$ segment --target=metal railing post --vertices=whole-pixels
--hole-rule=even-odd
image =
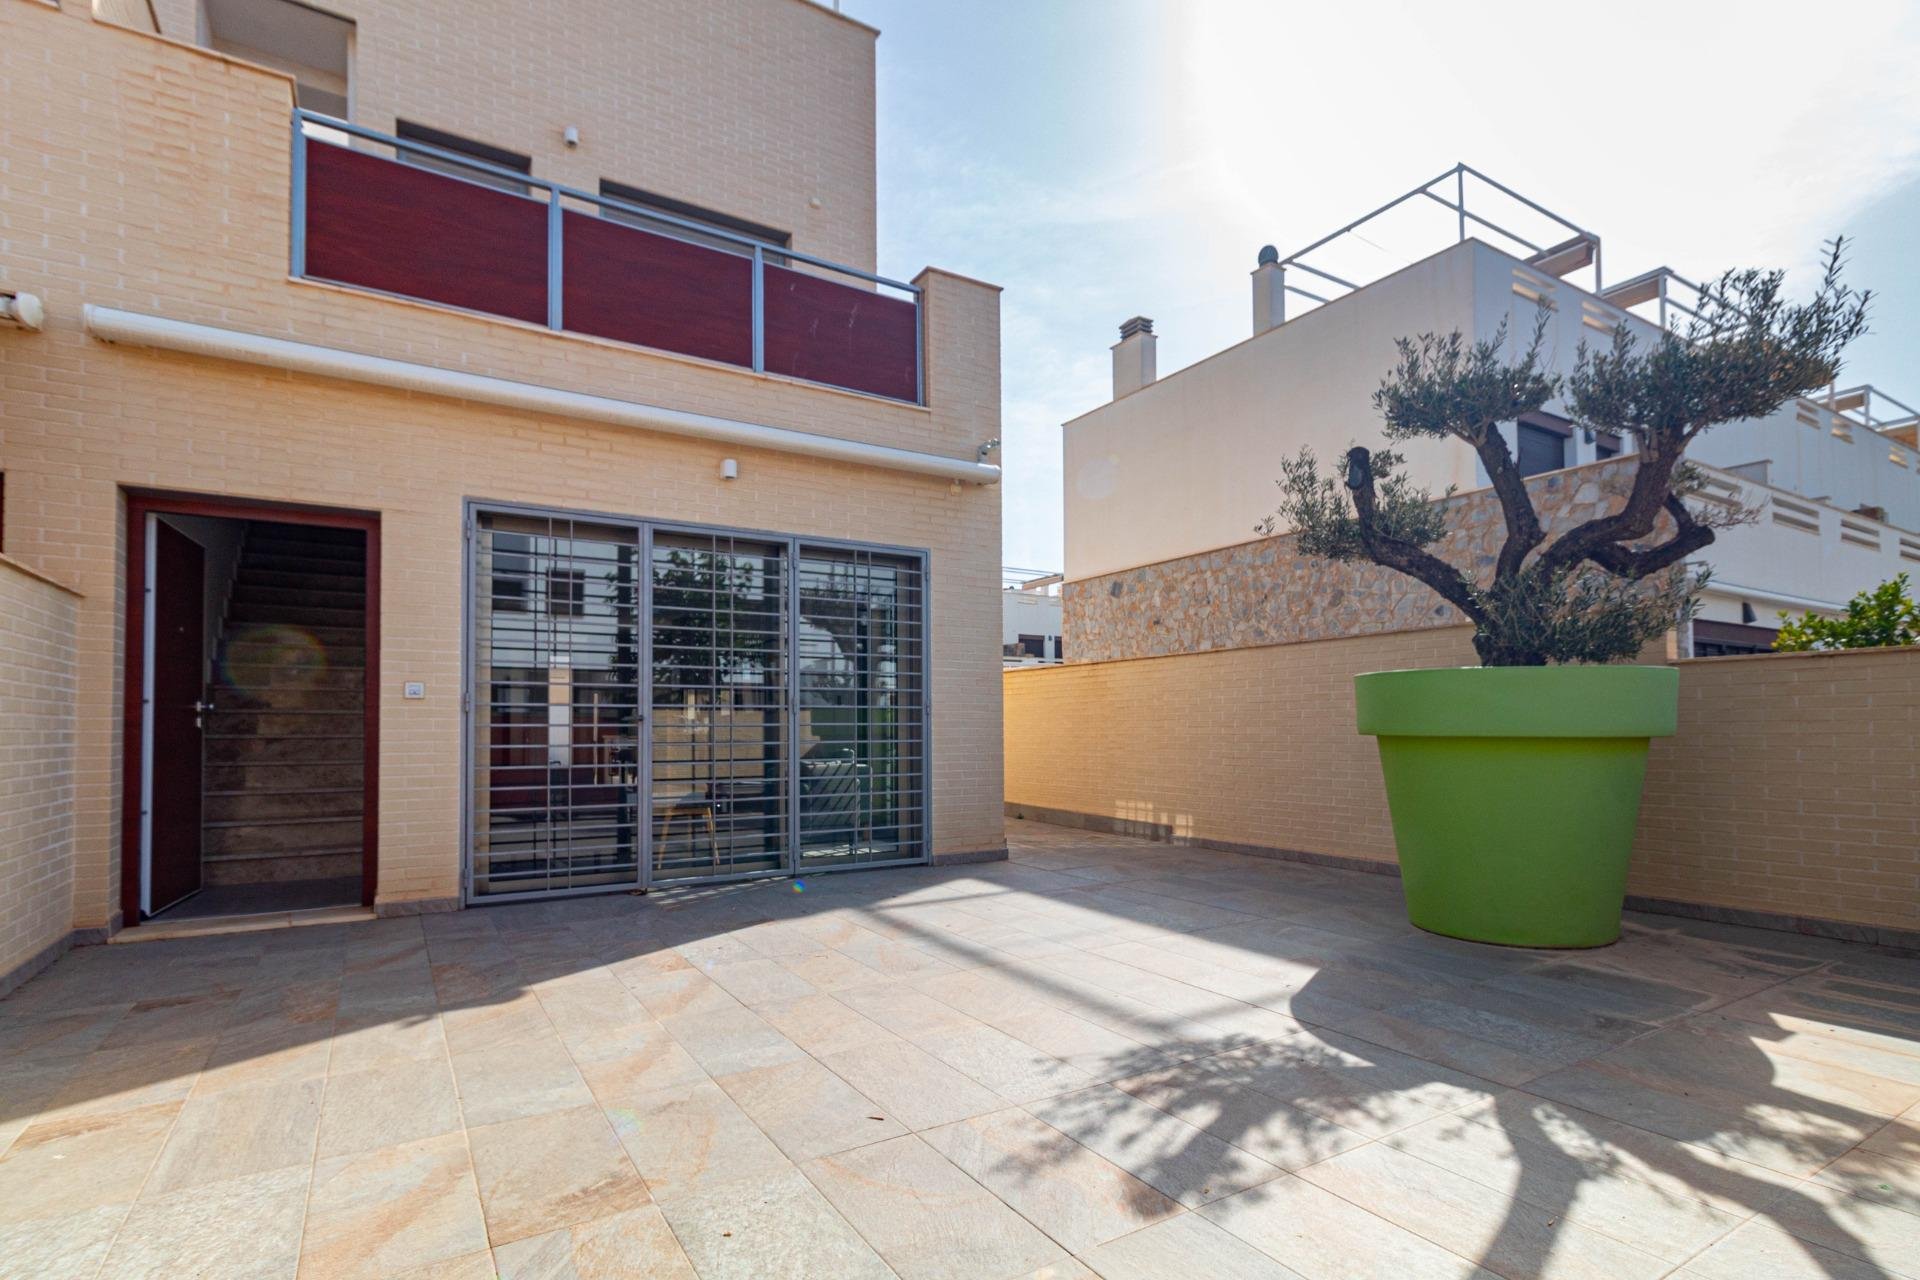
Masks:
[[[296,278],[304,277],[306,264],[306,207],[307,163],[306,142],[302,118],[296,110],[291,123],[290,250],[290,274]]]
[[[559,330],[563,328],[563,286],[564,282],[563,231],[563,212],[560,189],[556,186],[548,186],[549,206],[547,236],[547,265],[548,295],[547,322],[550,329]]]
[[[1279,315],[1276,324],[1284,324],[1286,320],[1287,293],[1286,276],[1286,268],[1283,264],[1278,267],[1278,286],[1277,294],[1279,309]]]
[[[764,251],[757,242],[752,251],[751,313],[752,317],[752,368],[756,373],[765,371],[764,312]]]
[[[1455,176],[1456,181],[1457,243],[1464,242],[1467,237],[1466,224],[1467,219],[1465,201],[1465,165],[1456,166]]]
[[[924,318],[925,312],[925,291],[917,290],[914,295],[915,319],[915,329],[916,391],[915,402],[923,407],[926,403],[925,382],[926,355]]]

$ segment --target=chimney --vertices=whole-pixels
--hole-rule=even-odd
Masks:
[[[1152,330],[1153,320],[1138,315],[1120,325],[1121,340],[1113,346],[1113,398],[1117,400],[1154,382],[1156,378],[1156,338]]]
[[[1283,323],[1285,319],[1284,270],[1279,264],[1277,249],[1270,244],[1259,250],[1257,267],[1252,273],[1252,306],[1253,334],[1257,336]]]

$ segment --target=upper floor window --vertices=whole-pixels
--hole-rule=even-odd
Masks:
[[[604,179],[599,183],[601,195],[641,209],[657,212],[677,220],[676,224],[664,224],[637,213],[609,206],[601,206],[601,216],[649,230],[667,232],[684,239],[732,252],[750,253],[750,247],[731,237],[742,237],[781,247],[791,247],[791,233],[741,218],[623,184]],[[708,228],[728,235],[704,235],[696,228]],[[769,262],[783,262],[784,256],[768,255]],[[695,229],[678,224],[695,223]]]
[[[1621,438],[1617,433],[1607,432],[1598,432],[1595,437],[1596,459],[1603,460],[1620,455],[1623,448]]]
[[[1570,433],[1564,424],[1545,415],[1529,415],[1517,423],[1518,463],[1521,475],[1528,476],[1564,468],[1567,464],[1567,447]]]
[[[355,22],[293,0],[201,0],[199,41],[206,47],[291,74],[295,78],[296,102],[299,107],[342,119],[349,118],[351,62]]]
[[[422,143],[442,151],[471,157],[495,168],[530,174],[532,162],[529,156],[406,120],[396,120],[395,134],[400,139]],[[456,160],[404,147],[396,149],[396,157],[407,163],[460,177],[469,181],[524,195],[530,192],[528,184],[516,181],[504,175],[461,164]]]

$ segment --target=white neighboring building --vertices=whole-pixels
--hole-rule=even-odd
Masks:
[[[1003,567],[1002,613],[1003,617],[1003,661],[1008,667],[1057,663],[1063,659],[1061,574]]]
[[[1570,372],[1581,343],[1606,344],[1620,325],[1651,339],[1663,324],[1679,329],[1698,304],[1699,288],[1664,267],[1613,285],[1604,282],[1599,238],[1462,165],[1287,259],[1265,249],[1253,274],[1252,336],[1163,379],[1157,379],[1151,321],[1128,320],[1114,352],[1114,400],[1064,425],[1065,580],[1069,583],[1250,541],[1254,523],[1276,508],[1281,461],[1308,447],[1323,461],[1355,443],[1378,444],[1382,434],[1370,397],[1393,365],[1397,338],[1458,329],[1477,339],[1491,339],[1505,322],[1511,343],[1530,338],[1542,301],[1550,308],[1545,351],[1554,370]],[[1782,610],[1838,611],[1849,597],[1904,570],[1920,572],[1920,415],[1870,386],[1794,402],[1766,420],[1724,425],[1706,434],[1693,449],[1722,494],[1757,509],[1756,523],[1723,532],[1702,557],[1715,571],[1693,639],[1697,653],[1763,650]],[[1632,448],[1632,442],[1575,430],[1550,411],[1507,431],[1529,475],[1590,462]],[[1422,440],[1401,446],[1414,480],[1436,492],[1487,485],[1477,457],[1462,442]],[[1418,219],[1438,213],[1444,247],[1423,257],[1380,258],[1394,237],[1428,250],[1436,238]]]

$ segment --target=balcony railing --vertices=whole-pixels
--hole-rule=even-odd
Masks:
[[[291,266],[293,275],[533,323],[911,403],[924,403],[920,290],[915,286],[412,141],[298,110],[293,119]]]

